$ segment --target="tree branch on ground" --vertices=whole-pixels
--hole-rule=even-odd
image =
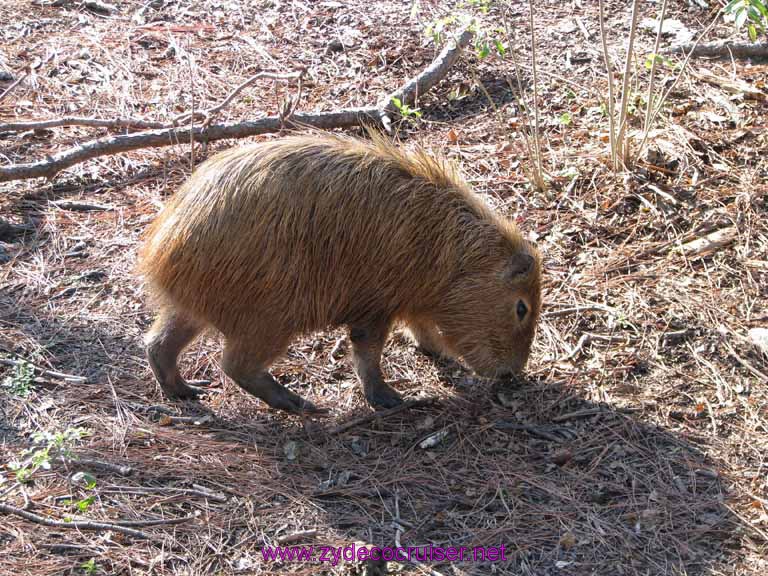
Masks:
[[[7,504],[0,503],[0,513],[15,515],[35,523],[51,527],[87,530],[108,530],[122,533],[136,538],[145,539],[153,539],[150,535],[145,532],[137,530],[124,526],[109,523],[86,521],[63,521],[55,520],[41,516]]]
[[[694,42],[670,47],[661,51],[662,54],[685,54],[695,56],[709,57],[762,58],[768,57],[768,42],[755,43],[747,42],[735,42],[731,40],[722,40],[704,44],[698,44]]]
[[[474,32],[468,29],[459,34],[455,42],[449,43],[426,69],[380,101],[376,106],[344,109],[336,111],[309,113],[295,113],[286,118],[281,115],[230,124],[218,124],[209,126],[176,127],[112,136],[93,140],[35,162],[0,167],[0,182],[41,177],[52,178],[60,171],[93,158],[146,148],[161,147],[192,142],[208,142],[224,139],[232,139],[277,132],[287,127],[298,128],[304,126],[319,129],[346,128],[371,123],[380,123],[388,130],[391,122],[389,115],[397,110],[392,101],[396,97],[404,104],[414,105],[418,98],[442,80],[474,36]]]

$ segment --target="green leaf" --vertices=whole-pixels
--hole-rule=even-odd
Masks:
[[[73,484],[83,484],[87,489],[92,489],[96,486],[97,482],[96,478],[91,474],[87,472],[80,471],[72,475],[71,480]]]
[[[505,56],[506,50],[503,44],[500,40],[494,38],[493,42],[496,49],[500,56],[503,57]]]
[[[571,124],[572,120],[572,115],[568,112],[564,112],[559,118],[559,119],[562,124],[567,126]]]
[[[403,107],[402,102],[399,98],[395,97],[392,97],[391,100],[392,104],[399,110],[402,110]]]
[[[81,564],[80,566],[84,571],[86,575],[91,576],[96,573],[96,565],[95,560],[96,559],[92,558],[87,561]]]
[[[95,496],[91,495],[86,498],[81,500],[76,503],[76,506],[80,512],[85,512],[95,500]]]
[[[748,26],[748,31],[749,37],[752,42],[755,42],[757,38],[757,31],[754,25],[750,23]]]
[[[748,13],[747,9],[743,7],[738,9],[735,20],[735,24],[737,28],[742,28],[747,19]]]
[[[487,42],[481,42],[476,46],[477,50],[477,54],[480,59],[486,58],[490,53],[490,48]]]

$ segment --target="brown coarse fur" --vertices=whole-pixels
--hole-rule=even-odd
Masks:
[[[175,357],[206,326],[213,326],[226,336],[223,368],[239,385],[277,407],[290,410],[315,408],[281,387],[266,372],[270,362],[283,353],[294,336],[332,326],[349,325],[356,369],[371,403],[389,406],[400,399],[382,380],[378,361],[389,330],[397,321],[406,324],[418,342],[432,352],[457,356],[481,374],[493,376],[521,370],[528,357],[540,309],[540,258],[534,247],[522,237],[515,224],[498,215],[473,193],[450,164],[419,149],[407,151],[374,134],[370,141],[320,133],[310,133],[228,150],[209,159],[195,171],[149,228],[138,264],[162,303],[159,317],[147,339],[150,363],[166,394],[188,396],[193,390],[179,377]]]

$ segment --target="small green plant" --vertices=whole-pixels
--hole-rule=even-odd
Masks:
[[[32,385],[34,376],[34,366],[25,360],[20,360],[13,370],[11,375],[6,377],[3,382],[3,387],[8,388],[11,394],[22,397],[28,396],[32,389]]]
[[[424,27],[425,35],[431,39],[435,46],[439,46],[443,41],[447,33],[454,33],[456,29],[468,29],[473,31],[475,35],[475,41],[474,46],[476,54],[479,59],[486,58],[495,51],[500,57],[504,57],[508,48],[502,41],[504,29],[498,28],[492,30],[484,28],[473,14],[467,12],[436,19]],[[462,3],[460,7],[470,6],[473,10],[478,10],[484,14],[489,11],[491,2],[478,0]]]
[[[63,504],[67,505],[71,505],[75,507],[79,513],[85,513],[88,509],[95,501],[95,495],[91,495],[76,501],[69,499],[63,501]]]
[[[397,109],[402,116],[406,118],[420,118],[422,114],[418,109],[412,108],[408,105],[403,103],[399,98],[393,97],[391,98],[392,103]]]
[[[677,65],[668,58],[664,56],[656,54],[649,53],[646,58],[644,65],[647,70],[651,70],[655,64],[657,66],[662,65],[668,68],[673,70],[677,68]]]
[[[21,451],[20,460],[9,462],[9,468],[15,472],[17,481],[21,483],[29,482],[36,471],[40,469],[47,470],[51,468],[51,460],[57,457],[72,458],[71,450],[78,441],[88,434],[87,430],[79,428],[69,428],[62,432],[55,433],[43,432],[35,433],[32,437],[33,443],[37,446]]]
[[[92,558],[87,561],[81,564],[80,567],[84,572],[88,576],[92,576],[96,574],[98,567],[96,563],[94,558]]]
[[[572,122],[572,116],[570,112],[564,112],[564,113],[560,115],[559,119],[560,123],[566,126],[569,126]]]
[[[458,6],[463,7],[465,4],[479,10],[484,14],[487,14],[490,10],[491,5],[493,2],[493,0],[467,0],[466,4],[463,2]]]
[[[731,0],[724,9],[725,14],[732,18],[737,28],[740,29],[746,24],[750,40],[755,42],[759,33],[764,33],[768,23],[768,0]]]
[[[436,47],[441,44],[443,40],[443,34],[447,27],[454,23],[456,19],[454,16],[448,16],[434,21],[426,25],[425,30],[425,35],[431,38]]]

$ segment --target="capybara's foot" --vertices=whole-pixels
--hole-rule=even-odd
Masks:
[[[292,392],[283,386],[275,382],[275,388],[261,398],[272,408],[283,410],[287,412],[296,414],[309,413],[324,413],[328,410],[318,408],[311,402]]]
[[[178,375],[170,384],[160,381],[161,388],[165,396],[172,399],[193,399],[210,391],[209,389],[202,387],[210,384],[209,380],[202,380],[187,382]]]
[[[393,408],[401,404],[403,400],[400,394],[393,388],[382,381],[374,385],[365,387],[365,398],[372,407],[388,409]]]

